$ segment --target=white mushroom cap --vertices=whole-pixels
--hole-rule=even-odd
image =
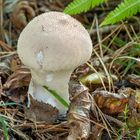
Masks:
[[[48,82],[51,77],[49,73],[54,73],[55,77],[59,77],[60,78],[54,80],[55,83],[57,81],[56,85],[59,84],[59,79],[61,80],[64,76],[64,78],[63,82],[66,82],[67,85],[72,72],[75,68],[89,60],[90,57],[92,52],[92,43],[89,35],[87,31],[82,25],[82,24],[75,19],[70,16],[60,12],[49,12],[40,15],[36,17],[31,21],[29,23],[24,29],[21,33],[19,38],[18,40],[17,51],[22,62],[31,69],[31,72],[33,80],[35,80],[37,84],[43,85],[47,84],[49,85],[48,83],[46,83],[46,79],[42,79],[47,76],[47,82]],[[51,83],[50,83],[50,87],[55,89],[55,90],[59,89],[54,86],[53,87],[53,82],[50,80]],[[60,76],[56,75],[59,74],[62,73],[61,79]]]
[[[78,66],[86,62],[90,58],[92,50],[92,45],[91,40],[88,33],[85,29],[81,24],[80,22],[70,16],[60,12],[48,12],[50,13],[45,13],[36,17],[30,22],[29,23],[22,32],[19,38],[18,43],[18,53],[20,58],[24,64],[33,69],[37,70],[58,71],[63,70],[74,69]]]

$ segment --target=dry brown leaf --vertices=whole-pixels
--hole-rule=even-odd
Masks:
[[[87,74],[90,70],[89,66],[86,64],[84,64],[82,65],[75,69],[76,70],[72,73],[71,80],[76,80],[80,78],[78,77],[80,77]]]
[[[12,12],[12,16],[11,20],[14,26],[18,29],[23,29],[32,18],[36,16],[34,15],[36,15],[34,10],[33,7],[31,7],[30,3],[27,1],[19,1],[15,6]]]
[[[25,99],[27,95],[27,91],[29,83],[31,78],[30,71],[26,68],[19,68],[21,69],[17,69],[12,75],[10,75],[3,87],[4,92],[6,96],[8,96],[11,100],[20,103],[18,102],[23,102]]]
[[[15,71],[20,68],[21,64],[21,62],[17,54],[13,55],[13,56],[11,60],[10,65],[11,71]]]
[[[128,97],[124,94],[123,93],[121,94],[112,93],[107,91],[102,90],[98,90],[97,92],[97,90],[93,92],[93,97],[95,100],[98,106],[104,113],[111,114],[115,114],[123,111],[125,107],[128,102]]]
[[[30,81],[31,77],[29,69],[25,68],[19,68],[21,69],[17,69],[13,74],[9,76],[5,84],[4,85],[4,89],[8,89],[11,88],[9,89],[17,88],[21,87],[28,86]]]
[[[85,86],[81,85],[80,84],[71,82],[70,85],[69,89],[70,95],[70,101],[71,101],[69,110],[68,115],[68,121],[70,128],[70,133],[68,137],[68,140],[85,140],[89,137],[90,133],[90,118],[89,116],[91,104],[91,99],[89,95],[88,90]]]
[[[34,100],[30,95],[31,103],[30,107],[29,109],[25,109],[25,114],[27,118],[31,120],[36,122],[37,121],[44,121],[50,123],[54,123],[58,118],[59,112],[57,108],[51,106],[51,105],[41,102],[40,102],[36,100]]]
[[[140,109],[140,98],[139,100],[140,96],[139,98],[140,94],[140,90],[137,88],[134,90],[130,88],[123,88],[118,90],[119,93],[123,93],[128,96],[129,102],[129,108],[134,109],[135,108],[136,109]]]
[[[132,74],[127,76],[127,80],[132,84],[135,85],[135,86],[140,88],[140,76]]]
[[[98,125],[94,125],[92,130],[92,134],[90,138],[92,139],[90,140],[98,140],[96,139],[100,140],[102,136],[103,130],[103,128]]]
[[[135,112],[135,114],[133,111],[133,116],[132,114],[130,118],[129,116],[127,122],[128,126],[132,128],[132,127],[135,128],[139,128],[140,126],[140,113]]]

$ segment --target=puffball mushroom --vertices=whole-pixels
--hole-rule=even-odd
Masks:
[[[82,25],[82,24],[72,17],[63,13],[59,12],[47,12],[36,17],[28,23],[21,33],[18,40],[17,49],[18,54],[23,64],[27,66],[31,71],[32,78],[29,86],[28,95],[31,95],[35,100],[50,104],[58,109],[61,114],[65,113],[68,109],[48,91],[42,86],[47,86],[48,88],[57,92],[65,101],[69,103],[68,83],[71,75],[75,68],[84,63],[88,61],[91,56],[92,50],[92,43],[89,35],[86,29]]]

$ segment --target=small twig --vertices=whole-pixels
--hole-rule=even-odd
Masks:
[[[15,51],[11,52],[7,52],[7,55],[5,52],[3,54],[5,53],[6,55],[0,56],[0,59],[7,57],[9,57],[15,54],[17,54],[17,52]],[[0,52],[1,55],[3,53],[1,52]]]
[[[101,82],[103,86],[104,90],[107,90],[105,84],[103,80],[94,67],[88,63],[86,63],[98,76],[101,81]]]
[[[117,29],[113,29],[115,30],[103,39],[101,40],[101,44],[103,42],[113,35],[118,29],[122,28],[122,25],[120,25],[115,28]],[[99,45],[99,43],[95,45],[94,48],[98,47]]]
[[[106,26],[101,28],[99,28],[99,32],[101,32],[101,33],[107,33],[113,30],[117,27],[117,25],[110,25],[110,26]],[[97,29],[92,29],[92,28],[89,30],[90,35],[94,35],[97,34]],[[95,21],[93,21],[93,24]],[[92,27],[92,26],[91,26]]]
[[[103,58],[103,53],[102,46],[101,37],[99,31],[99,26],[98,22],[97,15],[95,15],[96,26],[97,30],[97,35],[99,44],[100,52],[100,57]]]
[[[4,50],[10,52],[15,50],[10,46],[4,42],[0,40],[0,48],[1,46]]]
[[[124,123],[117,119],[113,117],[106,114],[104,114],[107,120],[111,122],[113,122],[120,126],[121,127],[125,126],[124,125]]]

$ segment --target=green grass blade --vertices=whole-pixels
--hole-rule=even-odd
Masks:
[[[7,126],[6,120],[1,116],[0,117],[0,123],[2,127],[3,131],[4,137],[5,140],[9,140],[9,138]]]
[[[137,132],[136,140],[140,140],[140,127],[139,129],[138,127]]]
[[[46,86],[42,86],[48,91],[49,91],[49,93],[57,99],[64,107],[68,108],[69,106],[69,105],[58,93],[54,90],[50,89]]]
[[[9,103],[0,103],[0,107],[4,106],[8,106],[17,105],[17,103],[11,102]]]

